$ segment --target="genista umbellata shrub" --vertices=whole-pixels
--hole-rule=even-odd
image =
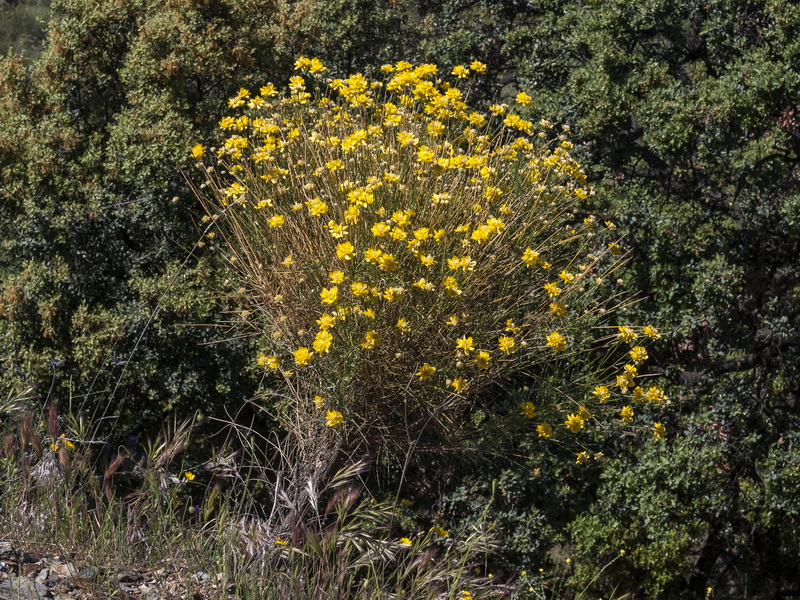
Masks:
[[[613,419],[634,422],[634,403],[664,402],[663,390],[639,385],[637,366],[648,358],[640,340],[659,337],[654,327],[603,328],[602,317],[630,299],[613,282],[622,257],[614,225],[574,214],[591,191],[571,152],[572,144],[547,121],[532,123],[515,112],[531,100],[524,92],[516,96],[516,106],[492,105],[485,113],[470,107],[459,82],[480,75],[486,67],[476,60],[443,76],[435,65],[385,64],[382,82],[357,73],[345,79],[325,79],[326,67],[317,59],[300,58],[285,94],[269,82],[256,93],[243,88],[228,102],[232,112],[219,122],[227,137],[214,149],[198,144],[191,151],[207,181],[198,191],[206,207],[209,236],[224,238],[228,264],[242,285],[241,327],[260,338],[264,348],[257,363],[284,382],[283,424],[294,433],[300,453],[319,479],[343,454],[442,447],[477,426],[471,416],[493,387],[523,376],[534,379],[547,366],[597,361],[593,375],[578,383],[581,395],[564,394],[550,407],[523,402],[516,417],[529,423],[530,435],[572,441],[588,424]],[[576,460],[585,462],[591,455],[582,449]],[[659,423],[652,432],[658,439],[665,433]]]

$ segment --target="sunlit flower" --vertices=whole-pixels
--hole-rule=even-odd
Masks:
[[[471,353],[475,348],[473,338],[467,336],[456,339],[456,347],[457,351],[461,351],[465,354]]]
[[[547,336],[547,346],[552,347],[556,351],[562,351],[566,350],[567,345],[566,340],[560,333],[554,331]]]
[[[296,364],[299,366],[307,365],[312,361],[313,353],[306,347],[300,347],[293,352],[294,359]]]
[[[353,259],[355,250],[353,244],[348,241],[343,243],[338,244],[336,248],[336,254],[339,259],[344,261],[348,261]]]
[[[642,333],[647,337],[654,340],[660,339],[661,335],[660,334],[655,327],[647,325],[643,328]]]
[[[516,95],[516,102],[524,106],[531,106],[532,99],[526,92],[521,92]]]
[[[648,355],[647,351],[644,347],[640,346],[634,346],[629,352],[632,361],[637,364],[644,362],[648,359]]]
[[[343,416],[341,412],[334,410],[328,410],[326,413],[326,425],[329,427],[335,427],[343,423]]]
[[[502,336],[498,338],[498,344],[499,350],[507,354],[511,354],[515,347],[516,343],[514,338],[509,336]]]
[[[531,402],[526,402],[521,405],[521,414],[526,417],[530,419],[534,418],[535,414],[535,405]]]
[[[415,375],[424,381],[430,380],[437,370],[435,367],[425,362],[419,369]]]
[[[585,422],[579,415],[569,414],[565,423],[565,427],[573,433],[578,433],[583,429]]]
[[[333,286],[329,288],[322,288],[320,295],[322,304],[333,304],[337,302],[338,296],[338,286]]]
[[[491,362],[492,358],[488,351],[479,351],[475,356],[475,363],[477,367],[483,369],[487,369],[491,366]]]
[[[328,331],[323,329],[317,333],[315,339],[312,344],[314,351],[319,354],[319,353],[328,352],[332,343],[333,337]]]
[[[371,349],[377,347],[381,342],[381,337],[375,330],[370,330],[365,333],[360,345],[362,349]]]
[[[598,385],[594,389],[592,393],[596,396],[601,403],[606,402],[610,398],[611,394],[609,390],[606,386],[602,386]]]
[[[627,343],[633,343],[637,337],[636,333],[632,327],[628,326],[621,326],[617,328],[619,330],[618,337]]]

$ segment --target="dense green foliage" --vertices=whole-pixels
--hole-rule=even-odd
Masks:
[[[572,126],[571,138],[597,190],[587,208],[607,215],[624,229],[632,259],[623,276],[643,297],[624,317],[655,323],[665,334],[649,369],[670,379],[672,404],[662,413],[668,432],[666,445],[626,443],[600,432],[595,441],[606,460],[567,466],[561,450],[538,442],[501,448],[529,459],[470,463],[431,457],[426,470],[410,477],[407,490],[422,504],[464,519],[481,512],[495,492],[494,514],[509,537],[499,569],[536,568],[557,556],[572,555],[572,584],[599,596],[630,591],[648,598],[704,597],[709,586],[722,596],[763,598],[796,592],[800,509],[797,429],[800,209],[800,7],[796,1],[715,0],[711,2],[448,1],[363,2],[197,0],[104,2],[62,0],[41,57],[30,69],[14,54],[0,63],[0,209],[2,216],[0,331],[5,385],[18,385],[21,372],[47,389],[52,359],[59,360],[57,394],[98,392],[104,403],[118,380],[120,385],[112,399],[155,421],[168,411],[201,407],[208,412],[252,394],[251,356],[243,344],[199,345],[226,336],[224,331],[181,325],[224,320],[224,304],[208,291],[224,287],[207,260],[211,242],[184,266],[123,374],[122,367],[172,276],[197,241],[194,201],[182,176],[191,143],[204,138],[237,86],[286,80],[296,54],[318,55],[337,74],[402,58],[428,58],[452,65],[483,59],[494,78],[474,93],[484,99],[511,98],[522,88],[534,97],[529,114]]]
[[[0,65],[0,189],[3,241],[0,257],[3,275],[0,330],[5,386],[26,386],[35,381],[46,393],[51,375],[57,379],[56,398],[91,396],[87,406],[110,405],[112,414],[133,410],[136,426],[155,423],[172,410],[213,412],[226,403],[238,406],[254,392],[253,377],[247,375],[248,352],[243,343],[207,344],[227,338],[227,329],[206,327],[224,318],[225,305],[215,294],[222,288],[207,260],[212,244],[189,256],[199,235],[192,218],[200,210],[181,172],[189,164],[188,147],[207,132],[236,86],[287,77],[292,56],[305,42],[292,31],[303,30],[318,44],[332,47],[334,37],[373,40],[361,34],[383,24],[369,3],[344,15],[344,3],[327,5],[335,29],[327,33],[312,3],[289,6],[274,2],[90,2],[66,0],[54,3],[55,17],[41,57],[29,70],[19,56],[11,54]],[[337,44],[334,50],[341,65],[364,60],[364,48]],[[254,13],[279,15],[273,20],[252,18]]]
[[[636,3],[518,2],[448,3],[429,51],[463,61],[473,53],[483,56],[512,83],[533,90],[535,112],[571,125],[598,187],[593,205],[622,222],[632,254],[626,278],[646,295],[632,313],[655,315],[654,321],[671,335],[656,356],[655,372],[665,372],[674,383],[669,414],[670,450],[619,448],[609,452],[591,510],[577,518],[567,539],[588,567],[576,570],[576,580],[588,585],[596,573],[597,557],[614,557],[620,548],[628,548],[628,557],[593,583],[602,595],[619,581],[622,590],[639,589],[651,597],[701,597],[708,586],[730,595],[770,597],[795,585],[784,573],[797,573],[797,544],[784,531],[798,528],[796,491],[788,464],[796,464],[796,391],[798,387],[798,284],[800,120],[799,13],[796,2],[737,2],[685,3],[652,1]]]

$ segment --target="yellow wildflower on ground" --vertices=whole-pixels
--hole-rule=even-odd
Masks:
[[[576,434],[582,430],[584,426],[585,422],[579,415],[569,414],[564,424],[567,429]]]
[[[435,367],[425,362],[419,369],[416,373],[417,377],[424,381],[430,380],[437,370]]]
[[[326,425],[329,427],[334,427],[339,425],[343,423],[343,416],[341,412],[334,410],[328,410],[326,414]]]
[[[566,340],[561,334],[555,331],[547,336],[547,346],[552,347],[556,351],[562,351],[566,350],[567,345]]]
[[[295,363],[299,366],[304,366],[309,364],[312,360],[313,354],[307,347],[300,347],[293,352]]]

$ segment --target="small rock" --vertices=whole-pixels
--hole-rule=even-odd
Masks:
[[[63,578],[68,578],[77,576],[78,571],[75,566],[71,563],[56,563],[49,565],[49,569],[51,573]]]
[[[50,590],[45,586],[27,578],[12,576],[6,581],[0,583],[0,600],[39,600],[50,597]]]

